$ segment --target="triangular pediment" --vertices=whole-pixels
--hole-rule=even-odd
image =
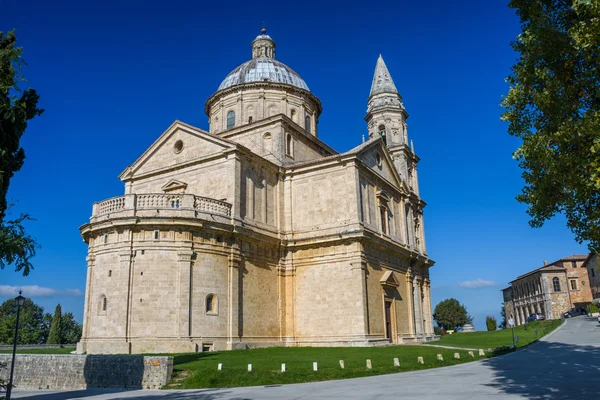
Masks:
[[[358,151],[357,156],[364,164],[376,173],[395,186],[406,193],[410,192],[409,188],[399,175],[393,163],[393,161],[386,146],[381,138],[371,139],[372,143],[368,143]]]
[[[380,284],[383,286],[392,287],[398,287],[400,286],[398,281],[395,276],[395,274],[391,271],[386,271],[380,280]]]
[[[121,174],[120,178],[124,180],[133,179],[138,176],[167,170],[225,151],[236,148],[235,144],[211,134],[203,130],[178,121],[175,121],[138,159]]]
[[[165,192],[169,192],[180,191],[183,193],[187,187],[187,183],[181,181],[175,180],[170,180],[167,184],[163,185],[161,189]]]

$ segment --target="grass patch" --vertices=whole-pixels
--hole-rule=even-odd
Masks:
[[[297,383],[369,376],[453,365],[473,361],[466,351],[459,351],[461,359],[454,359],[453,355],[457,350],[418,346],[391,346],[371,348],[320,348],[300,347],[286,348],[282,347],[274,348],[182,354],[174,356],[174,376],[169,388],[183,388],[187,389],[198,388],[251,386]],[[394,367],[392,360],[399,357],[400,367]],[[366,359],[371,359],[372,369],[366,369]],[[416,363],[419,356],[424,358],[424,365]],[[281,363],[286,363],[286,373],[281,372]],[[345,368],[341,370],[338,360],[344,360]],[[437,354],[442,354],[445,361],[437,361]],[[313,362],[318,362],[318,371],[313,371]],[[223,364],[223,371],[217,371],[218,362]],[[252,364],[252,372],[247,371],[248,364]]]
[[[74,347],[65,347],[61,348],[55,348],[33,349],[17,349],[16,354],[69,354],[76,349]],[[0,354],[12,354],[12,350],[0,350]]]
[[[504,329],[502,330],[487,332],[456,333],[444,336],[434,344],[457,347],[484,349],[505,346],[509,346],[513,343],[511,329]],[[522,325],[514,328],[514,334],[519,337],[519,342],[516,347],[522,347],[532,343],[555,329],[562,324],[562,320],[547,320],[545,321],[536,321],[529,323],[527,329]]]

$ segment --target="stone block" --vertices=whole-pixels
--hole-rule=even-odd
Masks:
[[[339,365],[341,369],[344,369],[344,360],[339,360]]]
[[[469,351],[468,354],[470,356],[473,358],[475,357],[474,354],[474,352],[473,351]]]
[[[366,362],[366,368],[368,369],[372,369],[372,364],[370,359],[367,359]]]
[[[485,356],[485,353],[483,349],[479,349],[479,356]]]
[[[440,361],[444,361],[443,356],[442,354],[437,354],[437,360]]]
[[[460,359],[460,354],[458,353],[454,353],[454,359]]]
[[[418,361],[419,364],[424,364],[424,361],[422,356],[419,356],[417,361]]]
[[[400,363],[398,358],[394,358],[394,366],[396,367],[400,367]]]

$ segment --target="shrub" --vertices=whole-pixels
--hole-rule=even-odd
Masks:
[[[598,305],[590,303],[586,308],[586,312],[589,314],[596,313],[600,312]]]
[[[486,326],[488,331],[495,331],[497,328],[497,324],[496,320],[494,316],[488,315],[486,318]]]

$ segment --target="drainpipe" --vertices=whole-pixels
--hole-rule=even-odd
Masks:
[[[569,296],[570,308],[569,310],[573,308],[574,305],[573,305],[570,292],[570,287],[568,278],[566,268],[564,272],[567,286],[567,291]]]

